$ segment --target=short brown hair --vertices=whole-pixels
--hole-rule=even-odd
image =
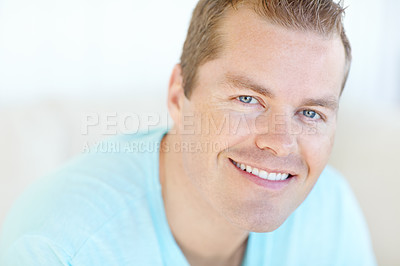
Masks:
[[[237,9],[242,5],[251,5],[256,13],[274,24],[288,28],[303,31],[311,31],[328,37],[333,36],[340,36],[345,49],[346,63],[344,80],[342,86],[343,90],[350,69],[351,59],[351,47],[344,30],[343,23],[344,8],[342,7],[341,2],[336,3],[332,0],[200,0],[194,10],[181,57],[181,63],[183,79],[183,83],[185,95],[189,98],[196,82],[196,76],[198,67],[210,60],[216,59],[222,50],[222,43],[220,31],[220,22],[229,9]]]

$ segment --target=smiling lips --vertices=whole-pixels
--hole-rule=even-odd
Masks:
[[[258,170],[260,169],[251,166],[239,163],[232,160],[231,160],[234,165],[238,168],[242,170],[252,174],[262,179],[268,180],[271,181],[283,181],[291,177],[292,176],[288,173],[275,173],[273,172],[269,173],[263,170]]]

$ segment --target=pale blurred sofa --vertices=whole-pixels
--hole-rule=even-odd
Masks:
[[[103,118],[108,115],[121,114],[147,114],[151,117],[158,113],[164,118],[156,122],[161,125],[168,123],[165,119],[167,111],[164,97],[152,97],[152,102],[145,102],[128,97],[124,100],[88,101],[48,100],[25,105],[0,108],[0,225],[12,203],[25,187],[41,176],[50,172],[75,155],[83,152],[87,144],[91,145],[107,136],[102,126],[92,126],[86,135],[88,117],[93,118],[96,114]],[[379,265],[400,265],[400,212],[400,149],[400,109],[348,103],[343,102],[340,110],[339,123],[335,146],[331,159],[331,164],[341,171],[346,177],[353,188],[367,219]]]

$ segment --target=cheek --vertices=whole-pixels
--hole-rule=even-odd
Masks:
[[[309,175],[318,177],[327,164],[333,146],[334,132],[334,128],[326,128],[326,129],[309,134],[301,135],[298,140],[301,153],[309,169]]]
[[[201,126],[199,137],[204,141],[212,143],[218,143],[221,151],[241,142],[247,137],[252,134],[253,130],[254,118],[251,116],[241,113],[223,109],[211,109],[201,115],[201,122],[197,122],[202,125]]]
[[[191,106],[191,109],[186,113],[187,117],[185,125],[184,130],[180,132],[182,157],[185,170],[188,176],[195,177],[196,181],[194,182],[202,182],[203,177],[208,176],[208,181],[212,181],[215,170],[218,166],[218,155],[229,146],[231,139],[227,137],[230,131],[229,128],[229,114],[226,113],[206,105],[199,104]]]

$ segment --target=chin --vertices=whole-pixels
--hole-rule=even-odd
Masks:
[[[247,231],[252,232],[261,233],[265,233],[272,232],[278,229],[284,222],[283,220],[282,222],[278,223],[273,223],[265,222],[261,224],[256,224],[248,225],[246,229]]]
[[[276,230],[285,222],[288,217],[289,216],[281,217],[271,217],[270,215],[266,215],[269,217],[264,216],[260,217],[254,217],[251,219],[247,218],[231,220],[231,222],[237,226],[238,227],[245,231],[252,232],[261,233],[265,233],[272,232]]]
[[[250,227],[247,231],[251,232],[260,233],[267,233],[272,232],[278,229],[283,223],[279,223],[281,224],[276,224],[270,225],[272,224],[257,225]]]

